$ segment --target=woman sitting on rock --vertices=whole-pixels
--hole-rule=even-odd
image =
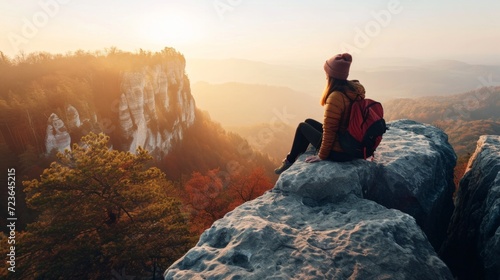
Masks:
[[[305,152],[310,143],[319,151],[317,155],[307,157],[305,161],[311,163],[323,160],[339,161],[338,162],[353,160],[354,158],[343,151],[339,143],[337,135],[339,130],[346,131],[350,112],[350,100],[359,100],[365,98],[365,92],[364,88],[357,80],[349,81],[347,79],[352,60],[352,56],[347,53],[336,55],[325,62],[324,67],[327,77],[327,84],[320,101],[321,105],[325,107],[323,124],[313,119],[308,119],[298,125],[290,152],[286,157],[280,167],[274,170],[276,174],[280,174],[291,166],[295,161],[299,155]]]

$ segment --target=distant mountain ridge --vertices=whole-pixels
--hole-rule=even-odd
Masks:
[[[388,121],[406,118],[435,125],[441,128],[448,134],[450,142],[458,155],[465,155],[474,151],[477,139],[482,135],[500,135],[500,87],[485,87],[460,94],[450,95],[445,97],[441,96],[433,96],[410,99],[396,99],[383,103],[385,111],[385,116]]]
[[[451,60],[438,60],[379,58],[366,59],[354,57],[349,79],[358,79],[364,84],[370,97],[384,101],[394,98],[409,98],[425,96],[438,96],[473,90],[479,87],[492,86],[500,86],[500,65],[477,65]],[[202,81],[215,84],[234,82],[249,84],[265,84],[273,86],[284,86],[314,96],[320,96],[325,84],[325,75],[323,69],[323,61],[312,61],[307,65],[292,65],[276,64],[238,59],[193,59],[185,66],[192,82],[196,83]]]

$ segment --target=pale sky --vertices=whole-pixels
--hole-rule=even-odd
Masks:
[[[337,53],[348,51],[357,56],[372,58],[397,57],[424,59],[453,59],[475,64],[490,63],[500,64],[500,1],[496,0],[349,0],[321,0],[309,1],[287,0],[145,0],[139,1],[109,0],[0,0],[0,25],[2,29],[0,41],[0,51],[12,57],[22,51],[26,53],[41,51],[60,53],[78,50],[102,50],[113,46],[126,51],[146,50],[157,51],[167,46],[176,48],[188,58],[239,58],[269,62],[283,62],[294,63],[323,60]]]

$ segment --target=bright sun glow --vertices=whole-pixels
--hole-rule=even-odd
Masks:
[[[140,31],[147,40],[153,43],[164,44],[173,44],[173,45],[190,43],[201,38],[202,33],[200,29],[200,25],[194,17],[180,13],[173,14],[170,14],[158,16],[152,16],[145,18]]]

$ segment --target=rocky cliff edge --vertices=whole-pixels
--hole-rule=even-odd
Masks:
[[[500,136],[496,135],[480,136],[475,152],[468,162],[468,169],[460,182],[455,202],[456,206],[448,231],[449,235],[442,247],[441,254],[458,279],[487,279],[496,280],[500,279]]]
[[[311,164],[303,162],[306,155],[302,155],[292,167],[281,175],[273,189],[256,199],[240,206],[215,223],[203,233],[197,245],[171,266],[165,273],[165,279],[393,279],[453,279],[450,271],[437,255],[433,247],[440,247],[446,234],[446,227],[452,213],[453,173],[456,157],[443,132],[437,128],[407,120],[392,122],[376,154],[374,161],[358,160],[347,163],[338,163],[326,161]]]

